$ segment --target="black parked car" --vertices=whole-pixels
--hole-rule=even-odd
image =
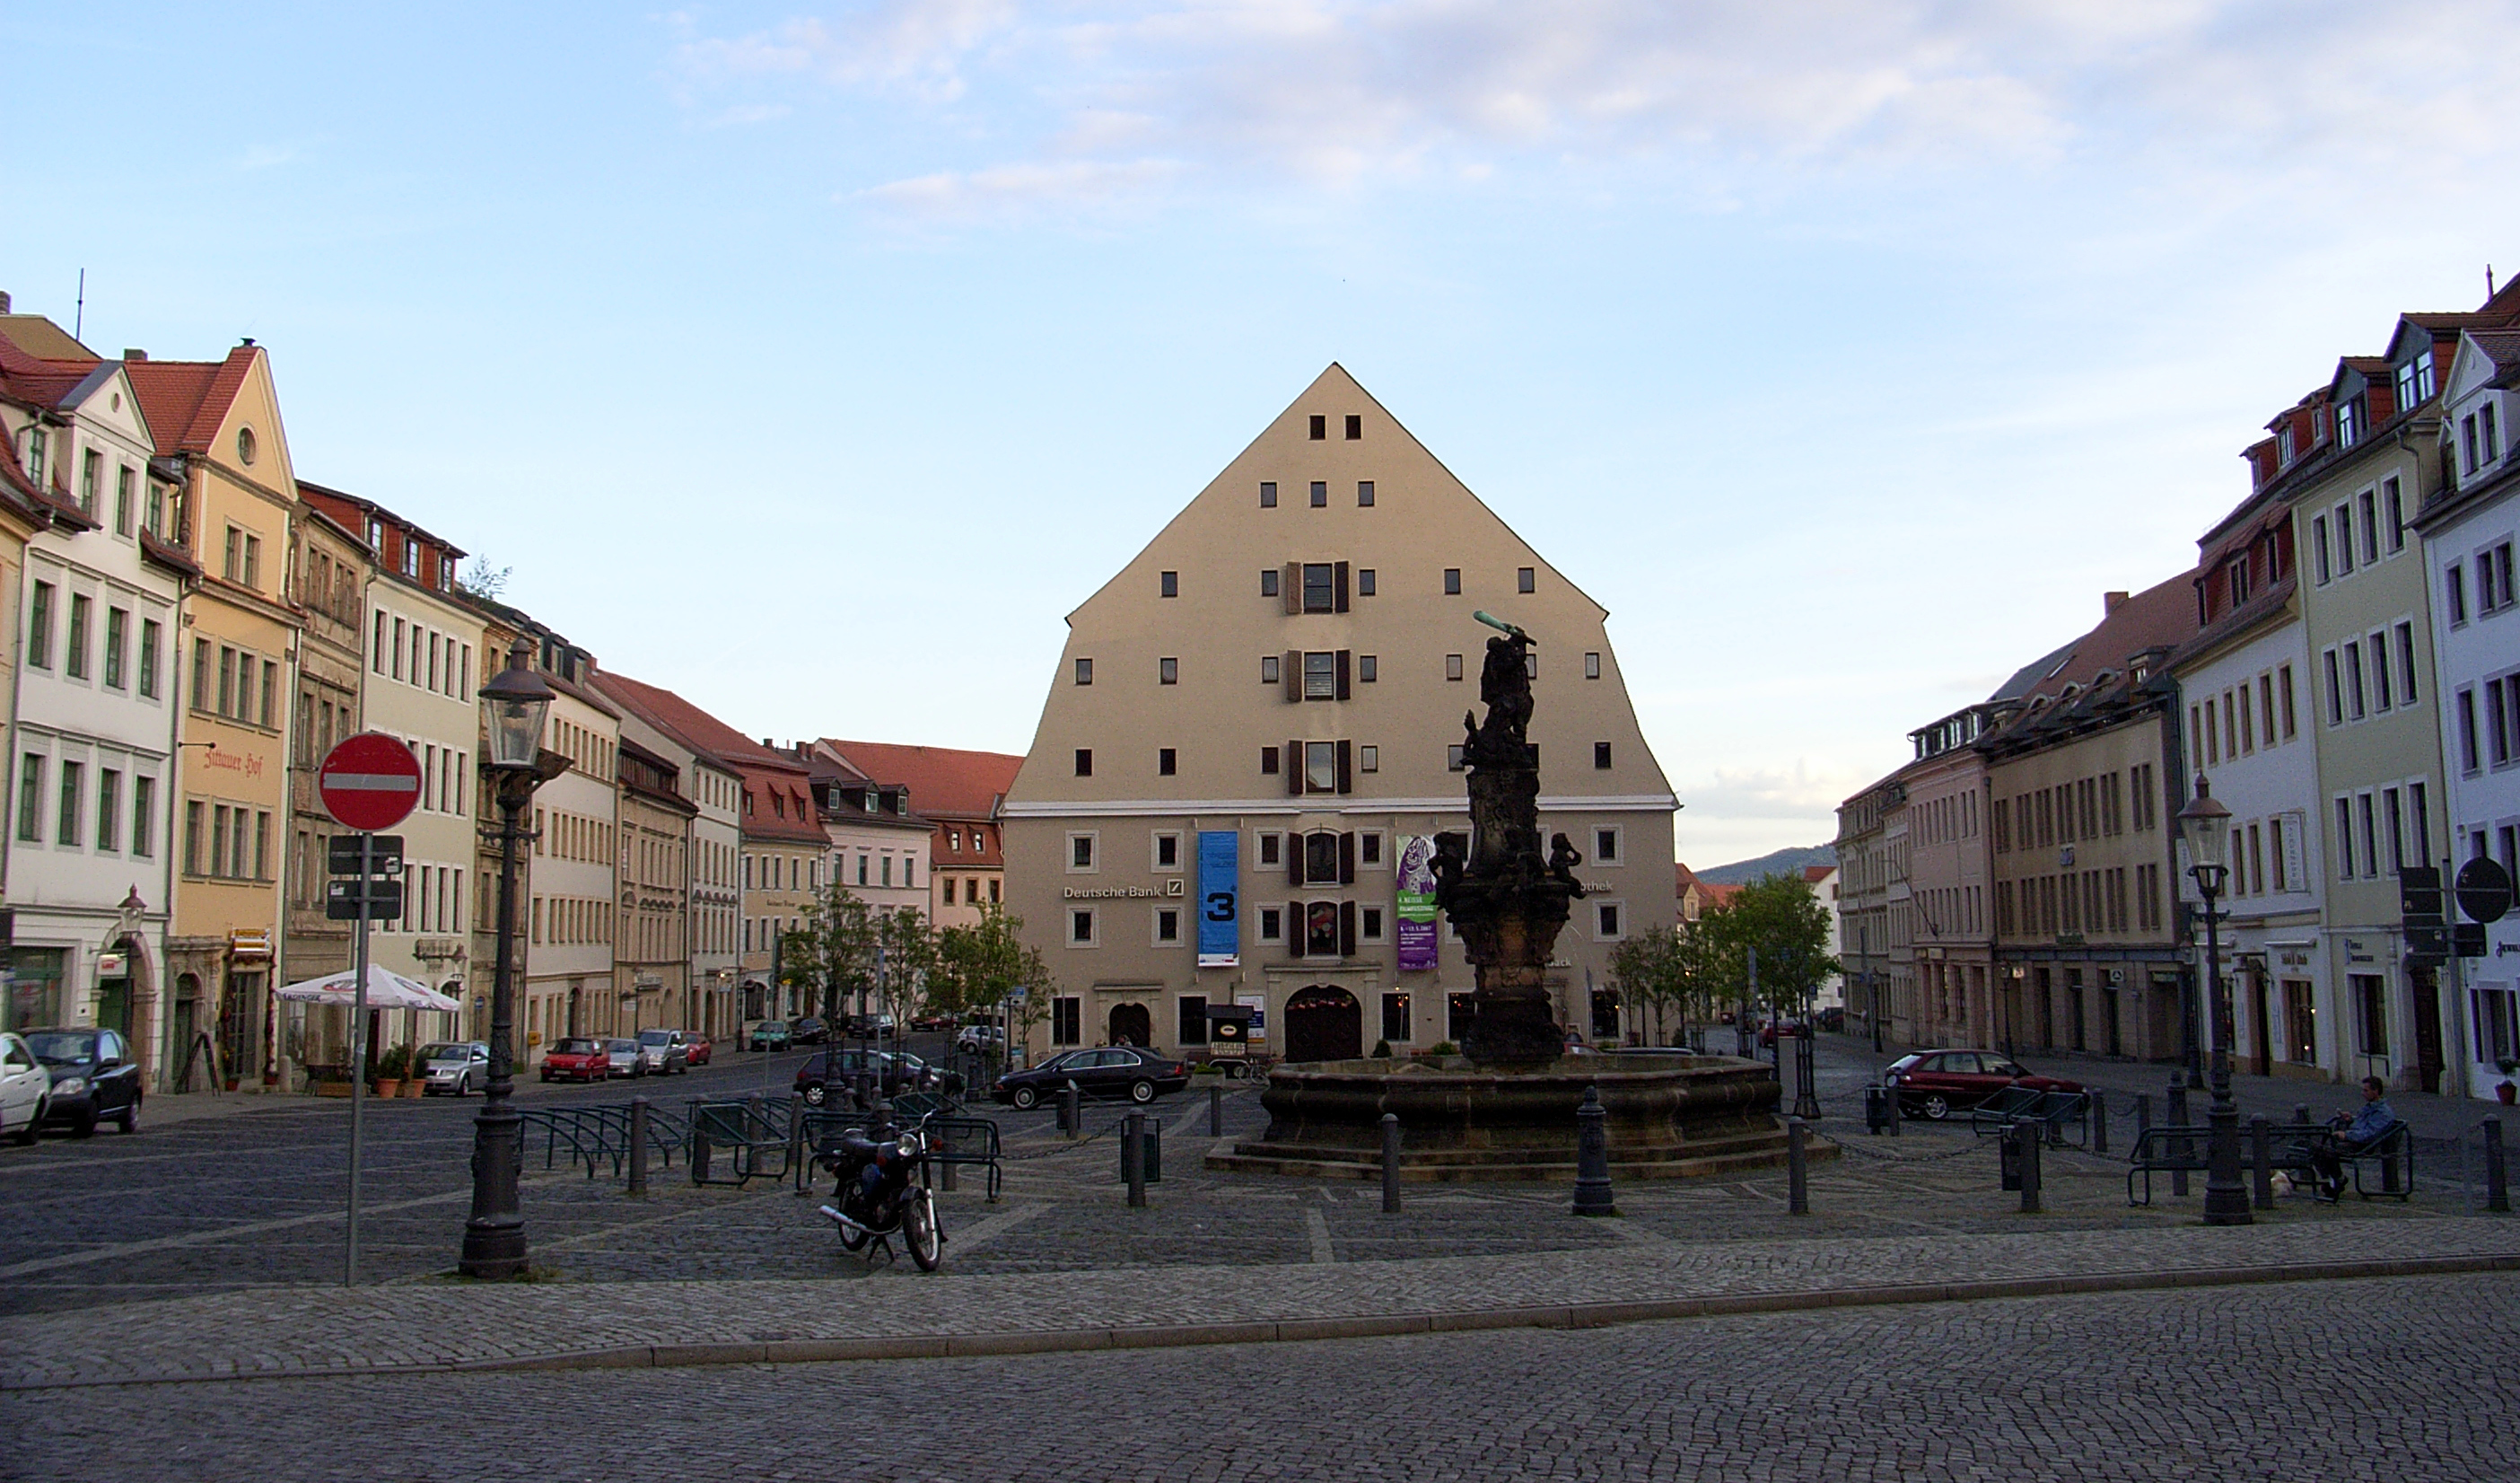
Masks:
[[[790,1026],[790,1043],[796,1045],[814,1045],[827,1043],[830,1037],[829,1025],[821,1016],[807,1015],[794,1019]]]
[[[67,1125],[75,1137],[91,1137],[100,1121],[112,1120],[127,1134],[138,1132],[143,1096],[139,1068],[132,1059],[130,1048],[117,1031],[93,1027],[58,1027],[25,1031],[23,1037],[36,1056],[50,1071],[52,1083],[45,1118],[46,1125]]]
[[[1122,1098],[1143,1104],[1157,1096],[1181,1091],[1188,1085],[1190,1073],[1188,1063],[1142,1048],[1122,1047],[1064,1052],[1040,1065],[1001,1076],[991,1092],[995,1100],[1024,1110],[1054,1097],[1072,1079],[1082,1095],[1091,1098]]]

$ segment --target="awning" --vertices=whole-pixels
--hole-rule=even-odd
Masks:
[[[368,968],[367,1004],[370,1009],[408,1009],[453,1012],[460,1009],[459,1002],[418,981],[372,964]],[[276,991],[279,999],[347,1007],[355,1005],[355,972],[346,970],[285,986]]]

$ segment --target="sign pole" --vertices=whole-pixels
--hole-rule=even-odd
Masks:
[[[360,831],[359,842],[361,907],[354,929],[355,957],[351,1051],[352,1102],[348,1161],[347,1205],[344,1286],[354,1286],[357,1282],[367,1021],[367,997],[370,946],[370,918],[365,895],[372,870],[373,832]]]

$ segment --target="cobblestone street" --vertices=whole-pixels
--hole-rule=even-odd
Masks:
[[[2501,1368],[2478,1363],[2520,1342],[2520,1276],[1962,1304],[1680,1322],[1573,1332],[1518,1331],[1013,1359],[305,1380],[251,1387],[189,1386],[40,1393],[0,1396],[0,1426],[19,1439],[16,1458],[78,1458],[78,1476],[100,1480],[480,1479],[622,1479],[1118,1480],[1604,1478],[1965,1480],[1977,1478],[2480,1480],[2520,1474],[2520,1389]]]

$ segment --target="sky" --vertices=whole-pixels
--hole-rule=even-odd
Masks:
[[[1907,758],[1907,736],[2099,620],[2102,596],[2183,572],[2199,533],[2247,490],[2238,451],[2346,355],[2378,352],[2399,311],[2471,308],[2520,265],[2520,4],[2020,0],[2016,3],[1236,0],[881,0],[696,8],[31,5],[2,9],[0,288],[104,351],[212,359],[248,335],[270,349],[299,476],[370,496],[511,573],[506,595],[625,674],[678,691],[754,736],[832,735],[1023,751],[1076,607],[1335,359],[1553,564],[1601,603],[1646,736],[1682,800],[1678,853],[1701,867],[1831,837],[1834,804]]]

